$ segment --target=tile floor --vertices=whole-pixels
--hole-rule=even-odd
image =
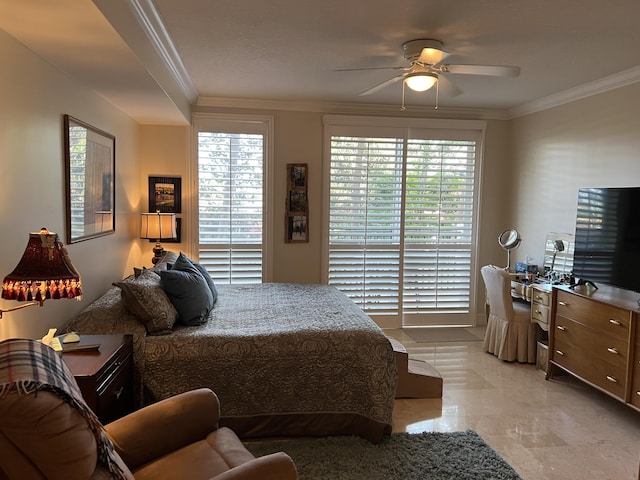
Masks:
[[[636,480],[640,458],[640,413],[568,375],[563,375],[546,382],[543,372],[532,365],[503,362],[483,351],[481,341],[441,343],[415,343],[404,330],[384,330],[403,343],[411,357],[427,361],[437,368],[444,379],[443,399],[409,399],[396,401],[393,422],[394,431],[455,431],[474,429],[526,480],[586,479]],[[482,337],[483,328],[468,329]]]

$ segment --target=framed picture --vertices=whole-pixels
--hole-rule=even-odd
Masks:
[[[67,243],[69,244],[115,233],[115,137],[110,134],[68,115],[63,115],[64,139],[66,203],[66,223]]]
[[[285,224],[285,240],[287,243],[308,242],[308,196],[307,192],[308,176],[308,168],[307,164],[287,164],[287,172],[288,186],[286,203]]]
[[[181,177],[169,177],[149,176],[149,212],[174,213],[181,213]]]

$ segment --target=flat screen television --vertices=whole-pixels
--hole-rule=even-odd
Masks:
[[[627,188],[581,188],[578,194],[573,273],[575,277],[584,281],[599,282],[640,293],[640,187],[629,187]]]

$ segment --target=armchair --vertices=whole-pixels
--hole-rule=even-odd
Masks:
[[[48,347],[30,340],[8,340],[0,343],[0,479],[102,479],[123,478],[130,480],[189,478],[194,479],[236,480],[263,479],[295,480],[297,476],[292,458],[281,452],[255,459],[230,428],[218,428],[219,400],[210,389],[199,389],[180,394],[144,408],[102,427],[81,398],[74,380],[63,361]],[[15,375],[41,368],[35,380]],[[60,388],[66,381],[70,388],[67,393]],[[41,375],[44,366],[47,377]],[[105,450],[110,462],[105,462]]]

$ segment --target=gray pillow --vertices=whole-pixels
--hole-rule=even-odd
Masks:
[[[210,275],[204,266],[189,259],[202,275],[206,281],[212,294],[214,304],[217,302],[218,292],[214,282]]]
[[[160,271],[161,285],[178,312],[178,321],[183,324],[189,326],[199,325],[205,323],[213,306],[213,297],[209,285],[204,277],[188,257],[181,253],[170,269]]]
[[[143,322],[149,335],[162,335],[170,333],[178,316],[176,309],[161,286],[160,276],[151,270],[145,268],[136,279],[136,277],[130,277],[120,282],[112,283],[121,289],[121,297],[125,308]]]
[[[161,258],[158,263],[153,266],[152,270],[158,273],[163,270],[168,269],[168,263],[175,262],[179,255],[172,251],[165,251],[164,255]]]

